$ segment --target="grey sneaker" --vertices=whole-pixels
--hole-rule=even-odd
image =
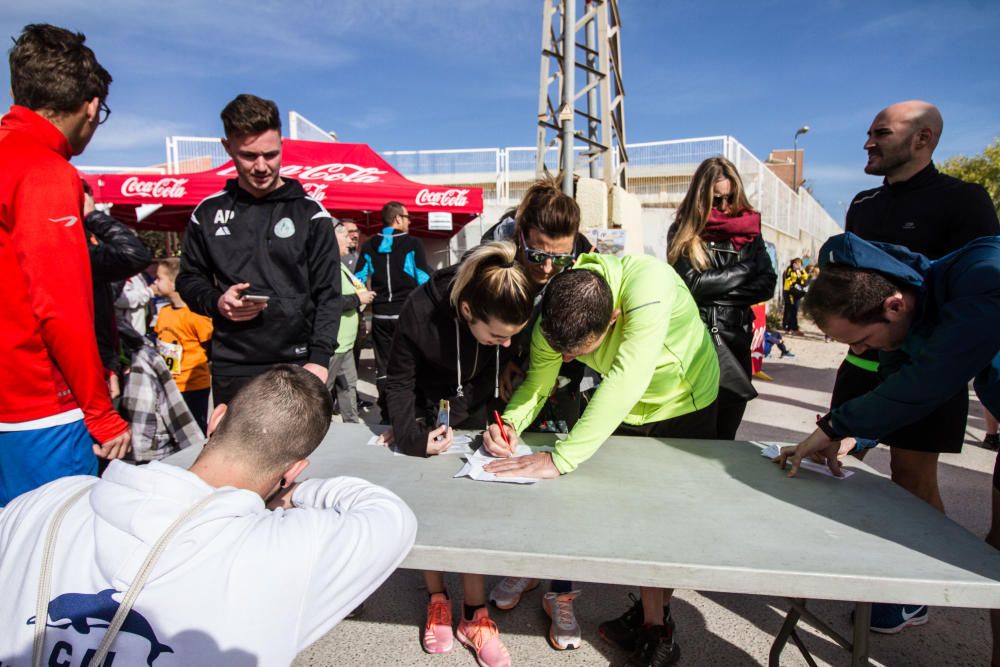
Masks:
[[[550,644],[557,650],[577,649],[581,644],[581,631],[576,619],[572,604],[581,591],[571,591],[566,593],[549,592],[544,595],[542,603],[544,610],[551,620],[550,630],[548,636]]]
[[[490,591],[489,599],[498,609],[505,610],[513,609],[519,602],[523,594],[532,590],[538,586],[538,579],[511,577],[507,577],[502,580]]]

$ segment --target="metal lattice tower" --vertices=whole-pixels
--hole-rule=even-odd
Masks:
[[[563,191],[572,194],[577,141],[584,147],[582,154],[591,177],[604,180],[606,184],[626,187],[627,158],[624,116],[624,89],[622,81],[620,36],[621,26],[617,0],[585,0],[585,13],[577,20],[577,0],[543,0],[542,49],[539,91],[536,172],[540,177],[545,171],[545,153],[553,146],[558,147],[563,178]],[[577,115],[586,122],[586,132],[575,130],[575,122]],[[585,86],[576,87],[576,74],[578,70],[584,74]],[[585,98],[585,109],[579,108],[581,98]]]

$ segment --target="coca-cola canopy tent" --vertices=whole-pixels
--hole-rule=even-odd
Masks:
[[[482,212],[483,198],[481,188],[426,185],[407,180],[366,144],[327,143],[284,139],[281,174],[299,180],[309,195],[317,199],[336,217],[353,219],[369,234],[381,228],[380,209],[386,202],[395,200],[405,205],[411,215],[411,234],[428,237],[449,237]],[[149,174],[83,174],[92,188],[97,202],[113,204],[111,215],[133,226],[142,229],[182,231],[186,226],[192,211],[204,198],[221,190],[227,180],[237,177],[232,161],[208,171],[171,175]]]

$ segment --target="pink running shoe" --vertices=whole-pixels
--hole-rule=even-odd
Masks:
[[[451,602],[444,593],[431,594],[427,609],[427,619],[422,639],[422,647],[428,654],[440,654],[450,652],[453,647],[453,638],[451,606]]]
[[[509,653],[500,638],[497,626],[489,617],[487,608],[476,609],[473,620],[467,622],[464,618],[460,622],[457,629],[457,636],[460,642],[475,653],[476,659],[480,667],[509,667],[511,663]]]

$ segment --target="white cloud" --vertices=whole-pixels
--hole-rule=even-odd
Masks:
[[[150,148],[154,146],[164,146],[166,136],[190,133],[192,129],[190,125],[169,120],[122,113],[117,115],[113,114],[108,123],[100,127],[88,148],[88,154],[99,152],[124,151]]]

